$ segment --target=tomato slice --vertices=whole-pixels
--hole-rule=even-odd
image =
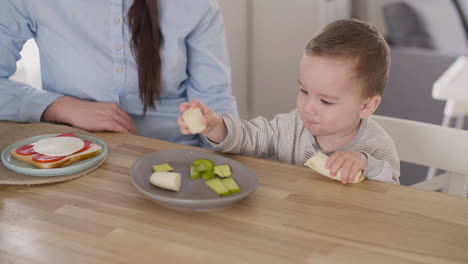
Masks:
[[[46,163],[58,161],[66,157],[67,156],[50,156],[42,154],[37,153],[32,156],[32,160],[37,161],[35,162]]]
[[[92,148],[90,147],[94,144],[93,143],[87,140],[82,140],[84,141],[84,145],[83,148],[77,151],[72,154],[71,155],[79,153],[84,151],[90,148]]]
[[[33,148],[34,145],[32,144],[26,144],[28,145],[24,145],[16,149],[16,153],[20,155],[27,156],[31,155],[36,154],[36,153]]]
[[[73,133],[66,133],[62,134],[55,137],[78,137]]]

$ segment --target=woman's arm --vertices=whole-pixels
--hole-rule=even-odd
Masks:
[[[72,126],[91,131],[111,131],[136,133],[136,129],[130,117],[114,103],[90,102],[43,90],[39,90],[25,84],[8,80],[16,71],[16,62],[21,58],[20,51],[27,40],[36,36],[36,28],[43,25],[37,25],[30,13],[32,2],[19,0],[17,1],[0,1],[0,120],[5,120],[25,122],[32,122],[47,121],[68,124]]]
[[[199,24],[189,35],[186,40],[188,61],[187,70],[188,75],[187,84],[187,93],[188,101],[197,98],[216,112],[220,114],[228,114],[238,117],[236,101],[231,92],[231,79],[229,59],[223,20],[219,7],[215,1],[210,1],[210,7]]]
[[[21,58],[20,53],[25,42],[35,36],[37,26],[35,22],[29,15],[24,1],[0,1],[0,120],[5,120],[25,122],[39,122],[42,114],[49,104],[62,95],[41,90],[36,89],[26,84],[12,81],[8,79],[16,72],[16,62]]]

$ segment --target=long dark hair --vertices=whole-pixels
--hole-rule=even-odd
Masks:
[[[143,111],[143,117],[149,108],[155,109],[155,100],[160,99],[161,83],[161,62],[160,49],[163,44],[163,37],[160,29],[158,7],[157,0],[135,0],[128,12],[128,18],[129,28],[131,32],[131,49],[138,67],[138,79],[140,98],[144,106]]]

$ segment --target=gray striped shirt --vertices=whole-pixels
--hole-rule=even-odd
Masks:
[[[228,131],[228,135],[224,141],[218,144],[211,143],[218,151],[264,158],[274,159],[282,162],[303,166],[307,159],[314,155],[320,148],[314,137],[305,127],[296,110],[291,112],[277,115],[270,121],[263,117],[258,117],[250,121],[238,119],[229,115],[222,115]],[[392,140],[382,127],[370,118],[362,119],[359,130],[354,139],[336,151],[347,150],[361,152],[368,156],[368,166],[364,172],[365,178],[399,184],[400,164],[398,156]],[[328,155],[332,154],[324,152]]]

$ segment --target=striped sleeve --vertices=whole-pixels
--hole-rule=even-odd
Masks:
[[[363,144],[359,147],[363,153],[367,155],[368,161],[368,165],[364,173],[364,174],[368,179],[381,181],[391,183],[399,184],[400,170],[400,163],[398,155],[392,139],[390,137],[381,126],[379,126],[374,120],[369,120],[365,135],[359,143]]]
[[[278,117],[276,117],[270,121],[263,117],[258,117],[249,121],[236,118],[226,114],[222,116],[227,128],[228,134],[225,140],[218,144],[212,144],[217,150],[234,154],[239,154],[252,156],[262,158],[276,156],[276,147],[278,144],[278,138],[280,126]]]
[[[395,151],[391,151],[395,147],[392,145],[387,145],[377,149],[373,154],[366,153],[368,160],[368,165],[364,173],[364,174],[368,179],[381,181],[391,183],[399,184],[400,170],[400,166],[398,157]]]

